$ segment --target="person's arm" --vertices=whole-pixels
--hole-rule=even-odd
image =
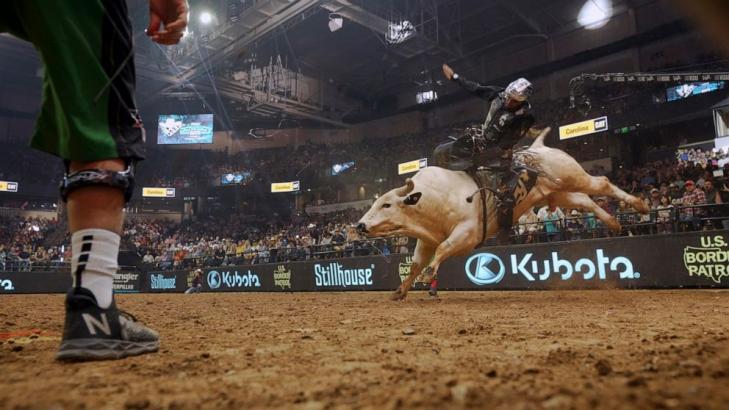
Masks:
[[[186,0],[149,0],[150,14],[150,21],[146,33],[152,40],[158,43],[168,45],[177,44],[183,36],[188,20],[189,8]]]
[[[442,69],[445,76],[448,80],[456,82],[464,89],[478,97],[487,100],[491,100],[497,96],[499,92],[503,91],[503,88],[499,87],[482,85],[476,82],[468,80],[456,73],[454,71],[451,67],[446,64],[443,64]]]

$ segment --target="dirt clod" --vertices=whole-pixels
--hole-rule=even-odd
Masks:
[[[595,368],[600,376],[604,376],[609,375],[612,371],[612,367],[608,361],[604,359],[600,359],[595,365]]]

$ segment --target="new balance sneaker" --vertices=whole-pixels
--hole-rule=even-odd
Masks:
[[[85,288],[72,288],[68,293],[66,299],[66,316],[63,336],[59,350],[56,356],[57,360],[68,361],[111,360],[158,351],[159,345],[159,337],[157,332],[141,324],[131,315],[116,308],[115,300],[107,309],[102,309],[98,306],[94,295]]]

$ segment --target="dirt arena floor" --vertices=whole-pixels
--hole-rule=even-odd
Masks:
[[[118,296],[120,305],[160,331],[163,345],[159,353],[112,362],[60,364],[53,360],[61,329],[62,295],[0,296],[0,408],[15,409],[171,409],[260,408],[264,407],[318,409],[341,408],[444,408],[543,409],[593,408],[726,409],[729,404],[729,291],[664,291],[443,292],[439,301],[428,300],[423,292],[412,292],[406,302],[390,302],[386,293],[138,295]]]

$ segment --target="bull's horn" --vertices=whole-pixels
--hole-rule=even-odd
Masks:
[[[407,179],[406,180],[406,185],[396,190],[396,194],[401,197],[405,197],[408,194],[414,190],[414,182],[409,178]]]

